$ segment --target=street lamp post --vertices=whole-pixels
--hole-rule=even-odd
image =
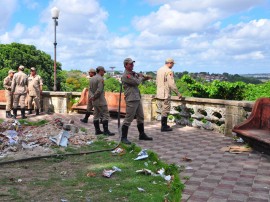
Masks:
[[[54,21],[54,44],[53,42],[54,46],[54,86],[53,90],[55,91],[57,90],[56,83],[56,48],[57,44],[56,39],[56,26],[58,26],[58,22],[57,20],[59,16],[60,11],[59,10],[58,8],[54,7],[51,10],[51,14],[52,18]]]

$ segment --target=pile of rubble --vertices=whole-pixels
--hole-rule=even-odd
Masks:
[[[91,144],[96,138],[96,136],[91,134],[87,134],[86,130],[81,130],[75,125],[73,119],[67,122],[60,118],[55,118],[41,126],[31,126],[26,122],[21,124],[17,119],[11,119],[7,120],[0,124],[0,159],[4,157],[11,157],[16,159],[18,158],[44,155],[46,152],[46,155],[54,153],[52,146],[66,147],[69,145],[79,146]]]

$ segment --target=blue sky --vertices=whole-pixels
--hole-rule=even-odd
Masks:
[[[131,57],[136,60],[135,71],[155,71],[164,64],[166,58],[174,58],[177,63],[174,67],[174,71],[179,71],[221,73],[226,72],[233,74],[254,73],[270,73],[270,4],[269,0],[141,0],[15,0],[0,0],[0,43],[5,44],[15,42],[34,45],[39,49],[53,56],[53,22],[51,18],[50,9],[55,6],[60,9],[59,25],[57,29],[57,61],[62,63],[62,68],[67,70],[78,69],[85,71],[92,67],[103,66],[107,69],[112,66],[119,70],[123,69],[122,61],[127,57]]]

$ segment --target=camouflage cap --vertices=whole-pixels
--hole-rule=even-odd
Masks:
[[[90,68],[88,72],[88,73],[92,73],[90,72],[95,73],[96,73],[96,70],[92,68]]]
[[[30,70],[35,71],[36,71],[35,67],[31,67]]]
[[[167,58],[165,62],[166,63],[176,63],[173,61],[175,60],[171,58]]]
[[[103,70],[106,74],[105,68],[103,66],[99,66],[95,69],[98,71]]]
[[[8,74],[17,72],[13,70],[10,70],[9,69]]]
[[[123,63],[125,65],[129,63],[130,64],[136,62],[130,58],[126,58]]]
[[[24,70],[24,66],[22,65],[20,65],[19,68],[20,70]]]

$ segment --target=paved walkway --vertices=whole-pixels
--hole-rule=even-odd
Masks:
[[[250,153],[235,154],[219,151],[222,147],[235,144],[230,138],[226,137],[221,134],[189,127],[182,127],[175,128],[173,132],[163,133],[160,132],[160,123],[156,122],[146,123],[145,129],[146,133],[154,138],[154,141],[139,141],[135,119],[130,128],[129,136],[129,140],[134,142],[143,148],[150,149],[156,152],[162,159],[168,163],[173,163],[185,166],[184,171],[180,173],[181,178],[185,185],[182,201],[211,201],[215,202],[230,201],[249,201],[258,202],[263,201],[267,202],[270,201],[270,156],[265,155],[255,151]],[[74,114],[69,116],[59,115],[64,118],[72,117],[78,125],[94,130],[91,119],[88,124],[80,124],[79,120],[83,115]],[[117,119],[111,119],[109,127],[112,132],[117,132]],[[44,119],[49,115],[41,115],[33,119]],[[193,160],[190,162],[186,162],[182,160],[185,156]],[[0,111],[0,118],[3,117],[3,111]],[[116,135],[113,139],[118,139]]]

